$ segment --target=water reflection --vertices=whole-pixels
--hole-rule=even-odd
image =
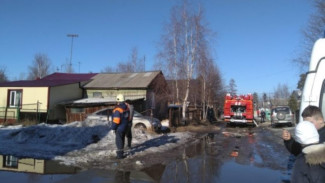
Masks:
[[[291,154],[288,158],[287,169],[285,173],[282,178],[282,182],[284,183],[288,183],[292,182],[290,181],[293,168],[296,158],[295,156]]]
[[[130,171],[99,169],[95,169],[81,170],[77,168],[64,166],[54,161],[43,160],[28,158],[19,158],[11,156],[0,156],[0,160],[1,170],[21,172],[28,172],[28,176],[24,175],[18,182],[85,182],[89,183],[102,182],[127,182],[166,182],[170,183],[177,182],[216,182],[220,183],[227,182],[239,182],[246,183],[250,182],[277,183],[284,181],[284,173],[279,170],[269,168],[264,165],[266,160],[260,156],[262,146],[258,146],[253,132],[246,133],[228,132],[219,134],[212,133],[208,134],[202,138],[188,144],[177,151],[172,152],[176,154],[180,154],[177,159],[168,163],[163,163],[144,168],[140,171]],[[237,156],[230,156],[233,151],[238,152]],[[0,179],[7,177],[0,172]],[[10,180],[15,179],[11,174]],[[292,164],[288,163],[288,170]],[[43,175],[51,175],[46,177]]]
[[[129,183],[130,181],[130,176],[131,172],[127,171],[128,172],[122,171],[117,170],[115,174],[115,180],[116,182],[125,183]]]
[[[236,133],[224,135],[216,134],[209,134],[198,142],[185,147],[183,153],[182,158],[167,165],[159,182],[216,182],[220,183],[225,182],[240,182],[244,183],[257,182],[271,183],[282,182],[280,177],[284,174],[279,170],[273,169],[263,166],[263,159],[257,152],[259,151],[255,137],[252,132],[240,134]]]
[[[56,161],[38,159],[30,158],[21,158],[10,155],[0,155],[0,170],[4,171],[21,172],[29,173],[46,174],[73,174],[77,173],[79,169],[75,167],[67,166],[60,164]]]

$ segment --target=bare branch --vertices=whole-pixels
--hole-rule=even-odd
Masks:
[[[31,66],[29,66],[29,74],[28,79],[33,79],[42,78],[50,73],[50,68],[51,64],[50,60],[47,56],[46,54],[39,54],[41,53],[34,55],[34,59],[33,62]]]

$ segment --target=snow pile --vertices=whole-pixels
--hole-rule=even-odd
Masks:
[[[76,122],[65,125],[55,125],[41,124],[34,126],[25,127],[19,126],[15,126],[3,128],[0,129],[0,140],[1,144],[0,151],[1,154],[8,154],[17,156],[22,157],[30,157],[39,158],[50,159],[58,155],[62,155],[70,151],[80,149],[94,142],[94,139],[104,137],[110,129],[109,125],[101,124],[86,124],[82,122]]]
[[[107,123],[99,122],[75,122],[64,125],[57,125],[41,124],[33,126],[25,127],[20,126],[0,127],[0,154],[5,155],[11,155],[19,157],[27,157],[39,159],[51,159],[60,160],[67,164],[85,163],[103,159],[115,158],[116,154],[115,135]],[[133,133],[132,148],[131,150],[127,151],[129,157],[144,155],[148,153],[160,152],[168,150],[188,141],[192,135],[191,133],[172,133],[167,135],[147,133]]]

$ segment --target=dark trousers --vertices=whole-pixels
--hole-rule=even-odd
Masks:
[[[118,130],[116,130],[116,142],[117,152],[116,150],[117,156],[118,158],[122,158],[124,154],[124,149],[123,151],[124,145],[124,141],[125,133],[122,132]]]
[[[131,131],[132,127],[132,122],[129,122],[129,125],[128,123],[126,131],[127,145],[130,149],[131,148],[132,136],[132,129]]]

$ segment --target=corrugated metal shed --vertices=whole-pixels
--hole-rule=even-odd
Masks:
[[[99,88],[112,89],[119,88],[117,89],[136,88],[147,88],[151,83],[157,76],[157,75],[162,74],[161,71],[154,71],[150,72],[146,72],[126,73],[117,73],[99,74],[92,78],[94,79],[83,87],[86,89],[92,89]]]
[[[115,104],[116,102],[116,97],[110,97],[108,98],[84,98],[76,100],[66,101],[61,102],[58,104],[63,105],[71,106],[76,105],[83,105],[87,104],[85,105],[98,104],[112,103]]]

